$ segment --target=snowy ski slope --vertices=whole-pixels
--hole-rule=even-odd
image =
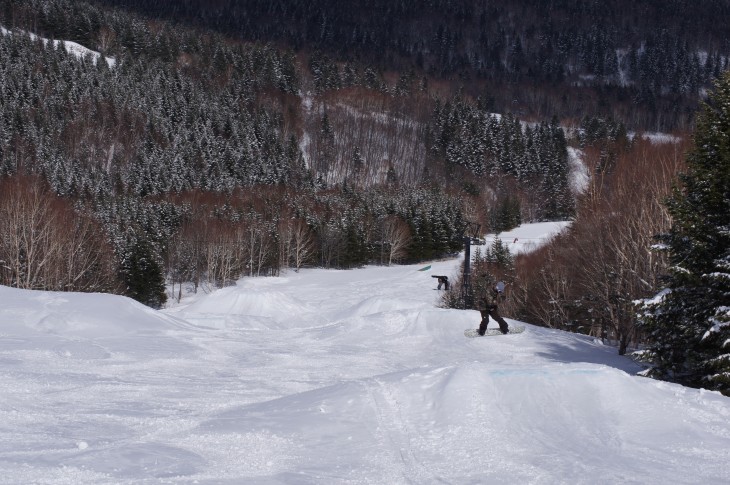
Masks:
[[[417,271],[424,266],[371,267],[350,271],[305,270],[275,278],[242,279],[238,285],[188,299],[160,313],[125,298],[111,295],[34,292],[0,288],[0,483],[25,484],[371,484],[492,483],[573,484],[713,484],[730,483],[730,399],[714,393],[636,377],[639,367],[593,339],[529,325],[521,335],[476,339],[465,339],[463,330],[478,325],[479,313],[438,308],[435,274],[457,275],[459,260],[433,262],[429,271]],[[525,226],[502,237],[518,250],[537,243],[555,226]]]

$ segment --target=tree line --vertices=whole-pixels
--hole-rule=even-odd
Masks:
[[[235,1],[168,0],[149,2],[141,0],[104,0],[100,2],[154,17],[215,30],[243,40],[284,45],[298,52],[319,52],[311,64],[320,89],[331,89],[352,84],[352,66],[362,65],[363,82],[371,88],[382,84],[378,75],[393,72],[407,83],[408,78],[437,80],[465,89],[470,96],[489,94],[493,112],[516,111],[522,116],[557,115],[561,118],[579,118],[585,115],[614,117],[636,129],[671,131],[690,127],[703,89],[728,66],[730,32],[725,24],[715,20],[730,16],[730,6],[722,1],[660,0],[585,2],[580,0],[485,2],[473,0],[371,1],[339,2],[335,0],[293,1]]]
[[[510,113],[500,116],[489,113],[480,107],[480,99],[476,104],[466,103],[457,98],[442,105],[437,102],[427,136],[431,154],[443,160],[449,172],[463,178],[463,174],[453,169],[460,167],[479,178],[491,180],[501,199],[514,198],[516,192],[521,192],[523,203],[521,209],[531,221],[550,220],[565,220],[573,215],[573,197],[569,183],[569,168],[566,136],[556,118],[536,124],[524,124]]]
[[[341,188],[307,193],[281,187],[259,187],[222,194],[199,191],[186,192],[164,200],[129,198],[118,198],[96,203],[76,203],[55,193],[46,180],[37,175],[17,173],[0,182],[0,283],[18,288],[63,291],[121,292],[153,307],[161,307],[166,301],[166,283],[177,289],[176,298],[182,298],[182,284],[193,285],[194,291],[230,285],[241,277],[278,275],[284,268],[298,271],[301,267],[354,268],[370,263],[385,264],[426,260],[459,252],[463,227],[463,201],[435,187],[409,188],[379,188],[357,192]]]

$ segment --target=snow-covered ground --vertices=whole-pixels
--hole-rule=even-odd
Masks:
[[[590,172],[583,159],[584,154],[582,150],[568,146],[568,158],[570,170],[569,175],[569,181],[572,192],[577,195],[585,193],[590,184]]]
[[[509,231],[502,232],[496,235],[492,234],[488,235],[484,238],[486,243],[482,250],[483,251],[494,243],[494,239],[499,238],[512,254],[516,255],[533,251],[549,241],[553,235],[557,234],[570,225],[570,221],[560,221],[558,222],[546,222],[526,224]]]
[[[655,145],[660,144],[679,143],[681,140],[681,138],[671,134],[658,132],[643,132],[640,136],[644,139],[648,140]],[[634,134],[630,133],[630,138],[633,138]]]
[[[242,279],[237,286],[183,300],[182,304],[160,313],[118,296],[20,291],[0,286],[0,484],[114,484],[189,483],[214,484],[415,483],[725,484],[730,482],[730,399],[716,393],[692,389],[635,376],[640,367],[590,338],[529,325],[523,334],[469,339],[462,332],[479,324],[479,313],[438,308],[435,274],[456,275],[459,260],[432,262],[430,271],[417,271],[426,265],[366,268],[352,271],[306,270],[276,278]],[[550,229],[545,226],[527,226],[508,234],[519,240],[536,241]]]

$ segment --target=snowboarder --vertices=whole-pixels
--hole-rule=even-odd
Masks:
[[[484,336],[486,332],[490,317],[498,323],[500,330],[503,334],[507,334],[509,331],[509,327],[507,323],[500,315],[498,311],[498,303],[504,299],[504,290],[505,284],[501,281],[496,284],[491,293],[487,293],[482,300],[485,308],[480,311],[482,318],[478,331],[480,336]]]
[[[443,285],[444,289],[448,291],[449,289],[449,283],[448,278],[449,277],[445,276],[432,275],[433,278],[437,278],[438,282],[438,287],[436,288],[440,291]]]

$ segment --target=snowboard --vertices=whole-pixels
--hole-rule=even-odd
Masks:
[[[516,325],[510,325],[508,334],[504,334],[497,328],[488,328],[484,336],[494,336],[509,335],[518,334],[524,332],[526,326]],[[469,338],[480,337],[477,329],[467,329],[464,331],[464,335]]]

